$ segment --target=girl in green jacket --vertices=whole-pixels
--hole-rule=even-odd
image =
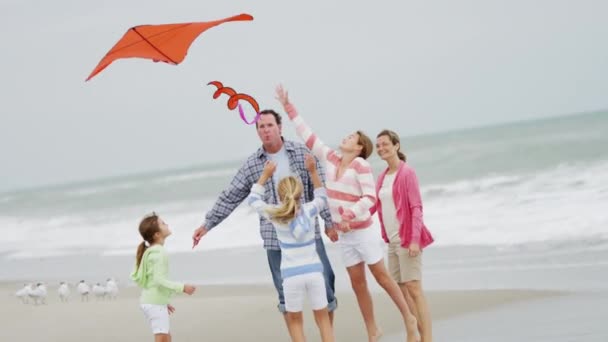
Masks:
[[[155,338],[155,342],[171,342],[169,327],[169,315],[176,309],[168,303],[173,294],[183,292],[191,296],[195,290],[194,286],[171,281],[167,278],[168,274],[168,256],[164,246],[165,239],[172,234],[167,224],[154,213],[141,220],[139,231],[143,239],[137,249],[135,269],[131,275],[131,279],[141,288],[140,305],[143,312],[150,325]]]

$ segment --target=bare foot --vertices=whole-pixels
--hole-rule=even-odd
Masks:
[[[382,330],[378,328],[377,327],[376,333],[369,338],[369,342],[378,342],[382,336],[383,334]]]

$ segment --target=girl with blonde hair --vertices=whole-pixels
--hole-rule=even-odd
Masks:
[[[268,181],[272,181],[272,176],[276,169],[276,164],[271,161],[267,162],[257,183],[252,186],[251,192],[247,199],[247,203],[260,215],[271,221],[275,228],[281,251],[281,261],[280,268],[283,281],[282,285],[284,293],[287,325],[292,341],[297,342],[305,341],[303,326],[302,308],[305,297],[309,299],[320,334],[323,342],[334,342],[333,329],[329,317],[328,304],[323,273],[323,266],[316,249],[314,219],[326,205],[327,195],[316,169],[316,163],[312,155],[307,155],[305,162],[306,167],[310,174],[314,187],[314,199],[307,203],[301,203],[303,188],[301,181],[293,176],[283,177],[278,184],[279,204],[275,205],[267,204],[263,199],[265,195],[264,184]]]

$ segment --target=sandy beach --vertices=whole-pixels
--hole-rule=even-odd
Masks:
[[[151,340],[150,332],[138,307],[139,290],[134,287],[122,288],[118,300],[100,301],[91,296],[88,302],[82,302],[73,289],[69,303],[61,303],[57,295],[57,286],[49,286],[47,305],[23,304],[13,297],[14,291],[21,284],[5,283],[0,286],[1,305],[5,309],[2,320],[4,328],[0,330],[0,341],[63,341],[68,342],[85,341],[142,341]],[[193,297],[177,296],[173,302],[177,312],[172,316],[172,332],[174,341],[289,341],[288,335],[282,320],[273,304],[275,300],[274,289],[266,286],[200,286]],[[434,319],[440,320],[494,308],[505,304],[563,295],[556,291],[512,290],[478,290],[474,291],[435,291],[427,294]],[[335,331],[337,341],[367,341],[364,328],[353,294],[342,291],[339,295],[339,309],[336,314]],[[376,293],[374,297],[377,319],[387,336],[398,333],[403,329],[396,309],[385,295]],[[310,312],[305,313],[306,334],[310,341],[320,341]]]
[[[435,341],[461,342],[512,341],[606,341],[608,330],[602,320],[608,313],[608,292],[605,285],[608,272],[608,246],[598,245],[594,247],[571,245],[557,248],[521,248],[498,250],[490,248],[435,248],[427,252],[424,281],[432,316]],[[131,255],[111,256],[93,253],[57,257],[21,259],[0,258],[0,304],[4,309],[1,315],[0,341],[149,341],[152,337],[138,305],[139,289],[127,280],[134,259]],[[268,274],[265,254],[260,246],[239,249],[207,250],[172,254],[170,260],[171,278],[198,284],[197,292],[193,296],[177,295],[172,303],[177,309],[171,320],[174,341],[290,341],[282,319],[276,308],[276,295]],[[336,288],[339,305],[335,320],[336,341],[367,341],[361,316],[335,245],[327,244],[327,250],[336,275]],[[403,341],[404,332],[397,309],[370,276],[368,283],[373,296],[377,320],[384,332],[383,342]],[[92,295],[89,302],[81,302],[73,285],[84,278],[89,284],[104,282],[107,277],[116,277],[121,290],[116,301],[97,301]],[[47,305],[22,304],[14,294],[24,283],[43,281],[48,285]],[[310,310],[305,312],[306,333],[309,341],[320,341]],[[68,303],[61,303],[56,290],[61,280],[72,284],[72,294]]]

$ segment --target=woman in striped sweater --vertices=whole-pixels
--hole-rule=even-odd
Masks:
[[[297,133],[314,155],[322,161],[326,169],[326,188],[331,216],[340,233],[339,242],[343,261],[346,267],[365,323],[369,341],[377,341],[382,334],[375,321],[372,300],[365,275],[365,264],[367,264],[376,281],[388,294],[401,312],[407,332],[407,342],[418,341],[416,317],[412,314],[398,285],[389,275],[384,264],[381,238],[369,228],[373,223],[370,210],[376,201],[375,183],[369,162],[366,160],[373,151],[373,143],[361,130],[351,134],[342,141],[339,153],[326,146],[312,131],[289,101],[287,92],[280,86],[276,90],[278,99],[295,125]]]

